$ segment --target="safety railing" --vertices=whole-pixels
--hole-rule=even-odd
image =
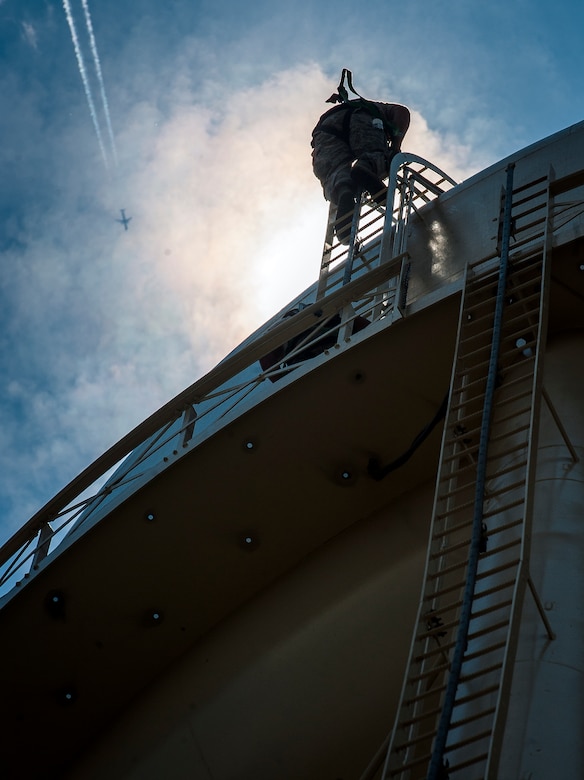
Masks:
[[[405,224],[412,213],[455,182],[421,158],[399,154],[392,163],[392,182],[388,202],[394,202],[391,225],[386,225],[384,211],[370,202],[362,205],[359,223],[359,242],[348,279],[346,258],[331,259],[326,268],[327,288],[315,285],[246,341],[213,370],[159,410],[106,452],[52,499],[0,548],[0,596],[22,585],[43,566],[49,554],[63,548],[149,480],[212,435],[232,418],[257,404],[299,376],[355,342],[362,332],[388,326],[403,313],[409,264],[406,251],[396,252],[396,247],[405,247]],[[336,243],[330,257],[336,257]]]
[[[336,207],[331,203],[326,231],[316,298],[322,298],[338,287],[371,270],[384,260],[407,252],[407,226],[412,215],[419,213],[420,209],[454,186],[456,181],[431,163],[415,155],[401,152],[393,158],[387,182],[388,191],[385,206],[380,205],[368,195],[363,193],[355,210],[350,240],[346,244],[339,242],[335,234],[336,222]],[[388,204],[391,204],[391,219],[387,219]]]

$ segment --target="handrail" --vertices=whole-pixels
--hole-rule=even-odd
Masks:
[[[354,279],[348,284],[330,293],[326,297],[308,305],[292,317],[282,320],[265,332],[258,335],[253,342],[231,354],[207,374],[177,395],[142,422],[88,466],[39,510],[9,539],[0,548],[0,566],[4,566],[25,544],[29,543],[44,526],[125,457],[165,426],[179,419],[186,408],[200,402],[226,382],[273,350],[326,319],[334,316],[346,305],[361,298],[387,280],[398,274],[405,255],[399,255]]]
[[[184,423],[192,433],[195,417],[198,422],[222,404],[231,403],[221,411],[224,416],[266,378],[276,381],[291,371],[290,366],[274,366],[234,387],[223,386],[261,359],[307,331],[313,331],[307,341],[312,345],[324,338],[327,324],[346,307],[338,333],[339,343],[346,338],[348,325],[358,317],[351,309],[351,304],[367,296],[369,321],[373,322],[393,311],[403,316],[408,273],[405,244],[405,226],[412,211],[417,211],[415,203],[421,200],[422,205],[443,192],[442,185],[453,186],[457,183],[433,164],[413,154],[400,152],[392,161],[389,178],[390,184],[387,203],[391,205],[391,219],[386,219],[383,207],[365,209],[358,227],[365,242],[351,252],[337,244],[335,256],[332,243],[327,243],[333,227],[329,224],[319,282],[315,286],[317,300],[306,305],[293,316],[282,319],[233,352],[206,375],[181,392],[131,431],[88,466],[39,510],[0,547],[0,568],[4,566],[52,520],[66,514],[70,517],[53,533],[53,537],[86,510],[94,510],[104,497],[125,484],[124,479],[108,483],[95,494],[74,506],[69,506],[124,459],[164,428],[163,438],[154,446],[150,441],[147,452],[128,466],[130,472],[174,438],[178,432],[172,428],[184,412],[217,396],[223,400]],[[303,364],[303,339],[287,357],[295,357],[295,368]],[[392,291],[381,287],[394,277],[398,279],[396,299],[391,299]],[[323,272],[330,281],[330,287],[323,283]],[[317,336],[319,322],[324,332]],[[7,581],[6,572],[0,582]],[[47,550],[50,539],[44,542]]]

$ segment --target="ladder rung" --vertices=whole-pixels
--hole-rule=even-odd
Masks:
[[[455,420],[449,421],[451,424],[454,431],[457,428],[463,428],[473,420],[478,417],[480,419],[482,416],[482,407],[456,418]],[[467,432],[465,431],[458,436],[454,435],[454,439],[458,440]]]
[[[506,380],[504,384],[506,391],[516,385],[525,383],[529,381],[531,386],[533,379],[533,375],[520,375],[512,379]],[[520,366],[529,362],[527,358],[526,360],[516,362],[515,366]]]
[[[513,251],[520,247],[529,240],[535,241],[541,238],[545,235],[545,227],[546,221],[545,217],[538,216],[531,218],[535,215],[536,209],[524,212],[518,219],[527,220],[517,227],[516,236],[512,250]],[[517,237],[523,233],[523,238]]]
[[[438,530],[433,533],[432,540],[437,540],[449,534],[455,534],[459,531],[471,525],[474,519],[470,518],[468,520],[462,523],[452,526],[445,526],[443,530],[439,531]]]
[[[545,234],[546,215],[541,213],[543,206],[539,205],[521,212],[515,219],[516,230],[514,236],[515,241],[512,248],[513,250],[520,245],[519,235],[524,234],[526,238],[534,238]],[[530,235],[525,235],[527,232]]]
[[[481,377],[480,379],[470,382],[462,387],[453,390],[452,396],[459,395],[464,395],[463,399],[451,404],[450,409],[450,413],[453,417],[452,422],[454,425],[457,421],[453,415],[456,412],[475,403],[480,403],[480,412],[482,412],[482,401],[484,397],[484,391],[474,395],[475,385],[479,384],[486,385],[486,377]],[[474,410],[473,412],[464,412],[464,414],[475,414]],[[449,420],[450,423],[450,415]]]
[[[414,725],[420,721],[420,715],[415,716],[401,721],[397,724],[397,729],[409,728]],[[425,710],[423,714],[423,719],[429,719],[441,713],[442,709],[442,705],[428,710]]]
[[[516,580],[517,579],[513,578],[505,581],[498,585],[493,586],[482,591],[474,594],[474,599],[477,600],[495,593],[510,587],[515,586]]]
[[[486,497],[489,501],[493,499],[525,486],[526,482],[526,475],[517,480],[508,484],[502,486],[496,490],[489,490]],[[511,469],[507,469],[505,473],[497,472],[489,477],[489,481],[494,480],[511,473],[517,470],[517,467]]]
[[[449,517],[454,514],[459,512],[462,510],[470,508],[474,506],[474,499],[465,503],[452,508],[446,511],[436,514],[436,520],[442,520]]]
[[[489,511],[483,512],[482,519],[493,517],[495,517],[501,513],[517,507],[521,505],[525,502],[525,497],[521,497],[516,500],[500,507],[495,508]]]
[[[525,237],[521,239],[516,240],[512,248],[512,251],[515,252],[519,249],[531,243],[537,242],[537,248],[538,252],[541,252],[543,248],[539,241],[545,236],[545,230]],[[510,261],[512,261],[512,257],[510,255]]]
[[[547,195],[547,186],[548,176],[545,175],[512,189],[512,194],[513,204],[518,203],[520,204],[536,196]],[[543,183],[547,183],[545,187],[538,189],[535,193],[517,201],[516,201],[514,196],[519,193],[525,192],[530,188],[538,186]]]
[[[464,329],[477,327],[480,322],[484,319],[492,319],[494,315],[496,298],[495,299],[496,288],[497,284],[494,284],[490,295],[483,297],[477,301],[470,301],[471,296],[465,295],[465,300],[462,309],[462,325]],[[479,310],[489,307],[486,313],[475,315]]]
[[[446,688],[446,684],[443,684],[437,688],[432,688],[410,697],[404,700],[403,705],[408,707],[421,702],[425,699],[432,695],[435,695],[443,692]]]
[[[538,320],[540,297],[539,293],[524,299],[520,299],[512,305],[515,306],[522,302],[524,310],[518,313],[517,307],[513,312],[515,316],[510,317],[504,321],[502,329],[502,337],[503,341],[521,336],[528,332],[535,330],[539,324]],[[537,305],[530,309],[525,310],[525,304],[535,301]]]
[[[505,639],[494,644],[475,652],[469,654],[465,654],[464,658],[465,662],[474,660],[477,658],[486,656],[497,651],[505,648],[507,643]]]
[[[503,433],[491,436],[489,440],[489,445],[496,442],[503,441],[508,438],[529,430],[530,428],[530,423],[526,423],[521,425],[514,429],[503,432]]]
[[[436,666],[412,676],[408,678],[408,684],[415,684],[420,682],[425,679],[430,678],[434,676],[438,677],[442,673],[446,672],[450,668],[450,663],[449,659],[446,663]],[[427,690],[432,691],[439,690],[432,687]]]
[[[469,633],[468,638],[469,643],[475,639],[486,635],[494,632],[509,625],[509,620],[504,620],[484,628],[477,631],[472,634]]]
[[[486,761],[488,758],[488,753],[483,753],[468,759],[457,764],[450,764],[449,768],[449,772],[452,774],[473,765]]]
[[[523,522],[523,517],[510,521],[500,526],[495,527],[487,530],[487,534],[489,538],[491,538],[499,534],[516,527],[521,525]]]
[[[454,730],[460,728],[483,718],[494,715],[496,711],[496,707],[491,707],[485,710],[468,716],[457,721],[452,721],[450,725],[450,730]]]
[[[528,252],[512,250],[508,270],[508,282],[509,286],[518,285],[529,282],[537,284],[542,282],[542,278],[544,258],[544,246],[539,246]]]
[[[489,341],[489,343],[485,344],[470,351],[459,352],[458,356],[459,360],[468,361],[486,351],[490,354],[492,345]],[[478,368],[484,365],[488,365],[488,359],[472,366],[473,369]]]
[[[455,534],[472,524],[473,520],[470,517],[468,520],[453,526],[446,526],[441,530],[433,530],[432,540],[438,541],[437,540],[449,534]],[[506,524],[488,530],[489,535],[494,535],[502,531],[507,530],[519,524],[522,520],[513,520]],[[495,516],[499,512],[494,512],[492,513],[488,513],[488,516]],[[523,501],[519,501],[511,507],[519,505]],[[493,494],[489,494],[486,498],[491,498]],[[470,501],[467,505],[467,508],[470,504]]]
[[[464,466],[458,467],[455,471],[444,474],[440,477],[439,483],[446,483],[459,478],[466,476],[468,472],[476,473],[476,463],[470,462]],[[472,480],[471,485],[477,480],[471,474]],[[446,494],[440,494],[439,498],[442,499],[446,497]],[[464,454],[464,450],[461,456]]]
[[[395,745],[394,752],[401,752],[406,750],[421,742],[428,741],[435,737],[435,728],[434,730],[425,732],[398,744]],[[461,720],[456,724],[451,724],[450,729],[452,730],[481,719],[495,712],[495,708],[489,708],[489,709]],[[483,732],[473,737],[466,738],[470,742],[474,742],[485,737]],[[427,714],[423,712],[417,720],[412,721],[411,725],[415,725],[416,722],[423,721],[428,718]],[[457,745],[461,746],[465,743],[462,741]],[[487,734],[491,734],[491,729],[488,729]]]
[[[423,631],[415,636],[416,642],[420,642],[433,636],[437,636],[441,632],[449,633],[451,629],[456,628],[459,624],[459,618],[454,619],[431,628],[427,628]],[[436,616],[445,614],[448,610],[439,609],[424,617]],[[455,610],[457,602],[451,602]],[[444,645],[440,645],[440,647],[444,647]]]
[[[491,460],[501,459],[513,454],[526,447],[526,442],[521,442],[509,448],[488,456],[487,457],[487,461]],[[490,478],[487,474],[488,480]]]
[[[454,544],[450,544],[440,549],[435,552],[430,553],[429,560],[435,560],[439,558],[444,557],[453,553],[456,551],[466,547],[470,547],[471,539],[472,538],[468,537],[463,540]]]
[[[544,258],[544,245],[534,246],[531,250],[525,251],[526,250],[518,251],[513,249],[510,254],[510,259],[508,269],[508,284],[512,285],[530,281],[537,284],[542,281],[543,266]]]
[[[474,486],[476,481],[473,477],[473,473],[470,474],[471,479],[468,481],[458,485],[457,487],[445,493],[440,493],[438,499],[440,501],[445,501]],[[469,471],[474,472],[476,469],[468,467],[463,467],[450,475],[445,477],[440,481],[449,482],[457,480],[467,472]]]
[[[413,657],[413,659],[416,663],[420,663],[431,658],[436,655],[444,652],[446,648],[450,649],[454,646],[455,642],[453,642],[448,645],[439,646]],[[506,641],[501,641],[487,647],[469,654],[465,654],[465,660],[473,660],[477,657],[488,654],[506,646]]]
[[[503,663],[499,661],[499,663],[484,667],[477,671],[467,675],[461,674],[460,679],[459,677],[461,683],[465,682],[469,682],[491,673],[499,670],[503,668]],[[481,690],[475,692],[478,699],[482,695]]]
[[[427,629],[415,636],[416,642],[420,642],[425,640],[439,632],[443,631],[448,633],[459,625],[459,619],[456,618],[447,622],[443,623],[435,628]],[[512,598],[505,601],[479,611],[471,615],[471,620],[481,618],[512,605]],[[414,681],[427,676],[431,676],[431,672],[429,671],[411,678]],[[432,614],[436,615],[444,614],[445,610],[438,609]],[[436,667],[435,670],[438,671],[443,667]]]
[[[525,469],[527,465],[527,460],[523,459],[514,463],[511,463],[503,468],[499,469],[490,475],[488,473],[486,476],[487,483],[493,480],[501,478],[502,476],[506,476],[520,469]],[[487,488],[485,492],[487,498],[491,498],[496,493]]]
[[[464,586],[464,581],[459,581],[459,582],[433,592],[428,592],[424,595],[423,602],[428,602],[441,597],[458,589],[462,589]],[[519,560],[517,559],[503,564],[490,570],[488,573],[483,575],[478,571],[477,576],[478,580],[486,578],[486,576],[493,576],[494,574],[498,574],[518,564]],[[437,579],[441,576],[439,572],[434,579]]]
[[[471,620],[481,618],[487,615],[505,608],[510,607],[513,603],[513,599],[508,599],[503,601],[482,609],[476,612],[471,613]]]
[[[520,563],[520,559],[514,559],[504,563],[485,572],[477,571],[477,581],[489,577],[516,566]]]
[[[479,561],[479,563],[483,563],[487,559],[506,551],[522,543],[523,539],[520,537],[515,538],[505,544],[502,544],[481,554]],[[481,572],[485,577],[489,577],[489,571],[483,571],[481,568]],[[517,558],[517,563],[519,563],[519,558]]]
[[[488,694],[489,693],[496,693],[499,689],[500,685],[496,684],[487,687],[480,691],[478,695],[474,692],[454,701],[454,707],[461,706],[475,700],[480,697]]]
[[[510,313],[516,314],[520,304],[524,311],[516,316],[520,318],[526,316],[525,307],[535,301],[538,305],[533,307],[533,311],[538,311],[541,298],[541,289],[531,293],[530,291],[534,284],[538,285],[541,281],[540,275],[535,275],[524,280],[510,283],[506,292],[508,302],[506,311]],[[515,319],[512,317],[504,324],[507,325]],[[526,290],[528,295],[522,296],[519,294]]]
[[[481,376],[480,378],[471,380],[461,387],[454,390],[454,393],[464,393],[465,397],[464,400],[456,404],[452,404],[450,408],[451,412],[463,407],[467,405],[471,402],[481,400],[484,394],[483,392],[475,392],[477,385],[486,385],[486,376]],[[463,368],[457,372],[460,374],[466,374],[467,372],[465,367],[461,367]]]
[[[464,559],[464,560],[446,567],[435,573],[429,573],[427,579],[430,580],[434,580],[441,577],[454,572],[459,569],[466,567],[469,559]]]
[[[432,740],[435,735],[435,728],[431,731],[428,731],[411,738],[394,746],[394,752],[402,752],[422,742]],[[425,713],[412,723],[413,726],[417,721],[418,722],[427,718]]]
[[[530,414],[532,410],[532,406],[530,405],[519,410],[514,411],[510,413],[505,416],[499,418],[494,416],[492,423],[492,428],[510,421],[518,417],[526,414]],[[495,408],[495,412],[497,411]]]
[[[529,272],[531,268],[541,267],[546,250],[544,241],[536,241],[538,242],[530,245],[526,242],[518,247],[510,249],[509,260],[509,268],[514,269],[511,273]]]
[[[429,753],[423,756],[407,762],[403,764],[398,768],[394,770],[389,769],[388,777],[395,777],[421,764],[429,762],[431,758],[431,754]]]
[[[499,363],[506,366],[511,364],[514,368],[519,365],[519,360],[525,362],[530,358],[534,358],[537,346],[537,335],[532,332],[537,329],[538,324],[528,323],[520,327],[514,328],[510,334],[502,333],[500,353],[499,351]],[[525,341],[519,345],[519,340]],[[526,354],[527,350],[531,354]],[[522,356],[518,359],[518,355]]]
[[[448,456],[443,459],[443,467],[452,461],[472,454],[478,450],[478,442],[468,446],[465,446],[464,450],[461,450]],[[459,442],[454,442],[460,444]]]
[[[445,747],[445,752],[450,752],[461,748],[473,743],[487,738],[491,736],[493,730],[488,729],[454,743]]]
[[[472,296],[478,293],[487,292],[489,288],[497,289],[498,284],[500,264],[492,268],[488,268],[481,272],[477,272],[473,275],[468,276],[465,288],[465,296]],[[468,267],[472,268],[472,264]]]
[[[497,404],[497,408],[501,408],[501,407],[518,401],[525,397],[530,397],[533,393],[533,389],[530,382],[530,386],[526,389],[512,396],[508,396],[502,399],[498,400]]]

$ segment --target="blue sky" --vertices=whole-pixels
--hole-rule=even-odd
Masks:
[[[584,12],[581,2],[426,0],[348,2],[185,0],[90,0],[89,6],[107,98],[117,160],[108,133],[81,0],[70,0],[107,162],[103,160],[61,0],[0,0],[0,352],[0,542],[100,453],[175,394],[206,372],[240,341],[317,277],[327,209],[310,167],[310,132],[345,66],[353,70],[355,87],[365,96],[408,104],[414,119],[403,147],[431,160],[460,180],[517,149],[584,119],[582,31]],[[123,206],[133,218],[128,233],[114,220]]]

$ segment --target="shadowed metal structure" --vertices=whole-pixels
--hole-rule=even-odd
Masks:
[[[251,336],[219,365],[127,435],[35,514],[1,550],[2,713],[3,769],[10,778],[194,778],[204,780],[339,780],[393,778],[554,777],[581,778],[584,768],[579,746],[584,688],[583,552],[584,322],[584,122],[531,146],[460,184],[417,155],[402,153],[392,160],[386,209],[363,196],[356,209],[351,245],[338,245],[330,219],[317,283]]]

